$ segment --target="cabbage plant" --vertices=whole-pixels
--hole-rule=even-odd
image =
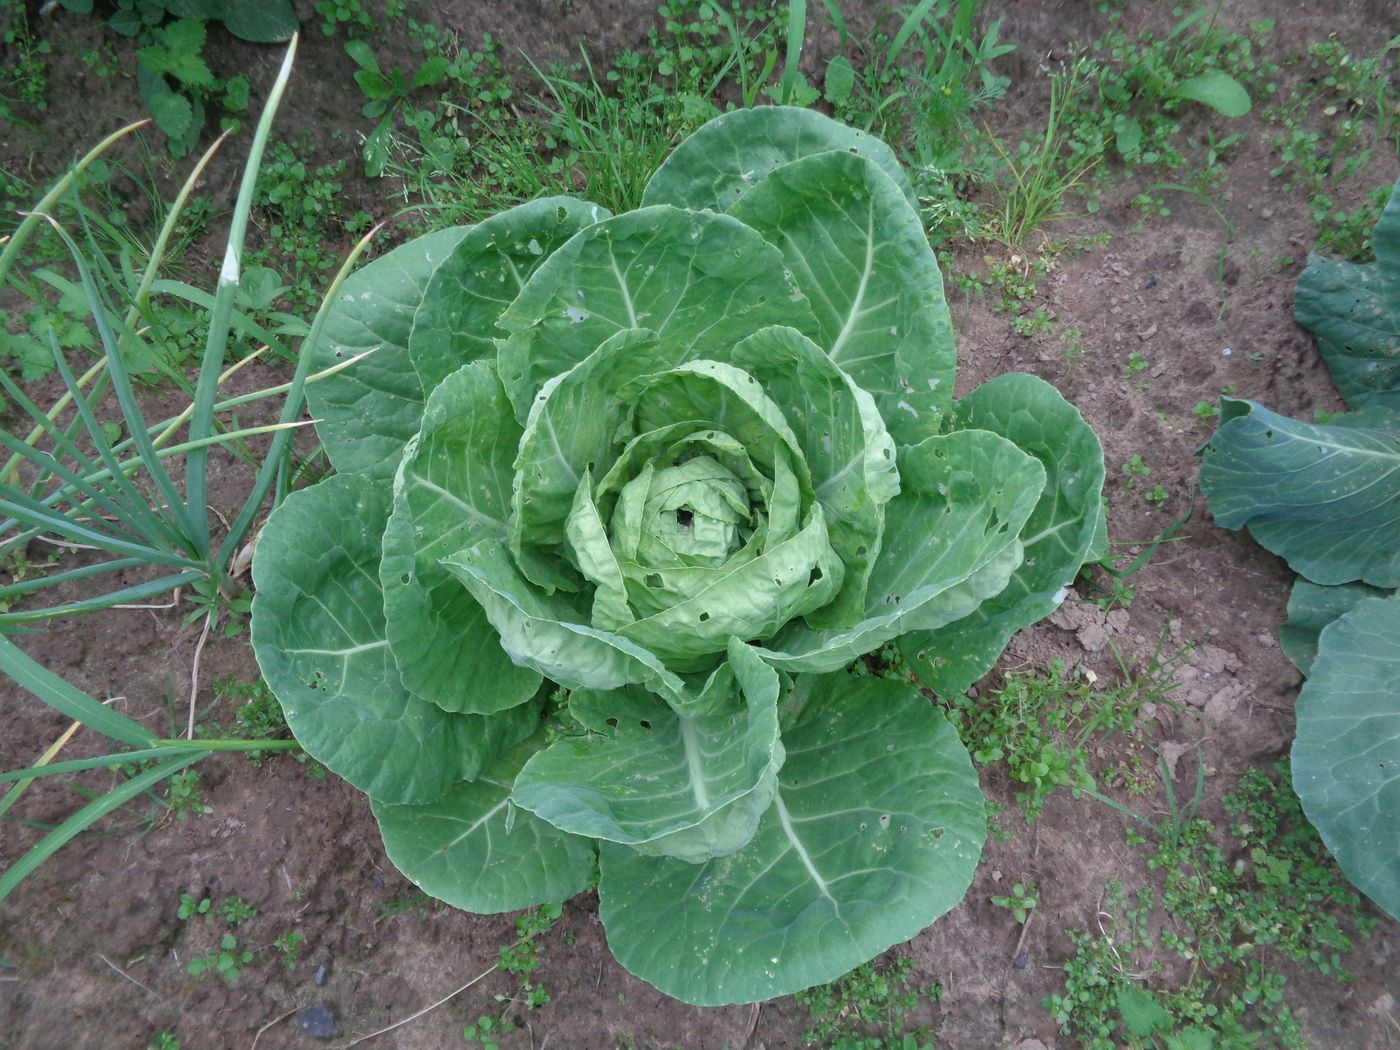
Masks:
[[[370,796],[390,860],[429,894],[469,911],[496,912],[565,899],[595,884],[611,950],[625,967],[670,995],[701,1005],[756,1001],[828,981],[925,928],[964,896],[985,839],[984,805],[967,751],[941,713],[912,683],[850,672],[881,646],[941,694],[956,695],[990,668],[1012,633],[1051,612],[1103,533],[1101,446],[1075,409],[1039,378],[1008,374],[954,400],[955,345],[941,280],[908,179],[884,143],[809,111],[775,107],[728,113],[697,130],[652,177],[640,208],[619,216],[570,197],[532,201],[473,226],[420,236],[350,277],[316,351],[323,365],[364,357],[308,394],[335,475],[290,496],[265,525],[256,553],[253,640],[262,669],[305,750]]]

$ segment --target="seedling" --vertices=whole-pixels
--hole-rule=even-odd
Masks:
[[[1010,910],[1017,923],[1024,925],[1038,904],[1038,893],[1035,883],[1030,881],[1023,883],[1019,882],[1012,885],[1009,895],[993,896],[989,899],[993,905]]]
[[[278,937],[272,945],[281,955],[282,961],[289,970],[294,969],[297,963],[297,956],[301,945],[305,939],[302,933],[288,930]]]
[[[250,950],[239,950],[237,938],[231,933],[227,933],[221,939],[218,947],[204,956],[195,958],[188,963],[187,970],[193,976],[199,976],[207,972],[215,972],[230,985],[236,981],[242,969],[252,962],[254,953]]]
[[[911,1026],[907,1017],[924,1000],[936,1000],[942,991],[937,984],[921,985],[915,983],[912,960],[903,956],[881,970],[873,963],[864,964],[837,981],[797,993],[795,1001],[808,1008],[813,1027],[801,1036],[803,1046],[837,1047],[864,1050],[932,1050],[934,1045],[926,1024]]]
[[[1135,488],[1139,478],[1144,478],[1150,475],[1152,471],[1139,454],[1134,454],[1122,467],[1122,473],[1126,476],[1125,487],[1129,489]]]
[[[212,899],[207,897],[197,899],[190,893],[181,893],[179,899],[179,905],[177,909],[177,917],[181,920],[188,920],[197,915],[207,915],[212,907]]]

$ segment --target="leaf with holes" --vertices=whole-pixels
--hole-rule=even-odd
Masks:
[[[971,762],[951,729],[909,685],[849,677],[846,666],[907,637],[919,671],[940,689],[987,670],[1016,631],[1050,612],[1083,561],[1106,546],[1100,446],[1076,411],[1040,379],[1004,376],[954,402],[956,352],[942,280],[909,180],[885,144],[811,111],[779,106],[729,113],[699,128],[653,176],[639,209],[616,216],[574,198],[550,197],[407,243],[348,278],[315,350],[317,365],[351,364],[315,383],[310,406],[337,477],[294,496],[272,517],[258,550],[255,634],[260,662],[307,749],[373,796],[391,859],[431,894],[473,911],[513,907],[573,892],[584,881],[582,853],[602,849],[602,909],[618,958],[666,992],[695,1003],[750,1001],[833,979],[931,922],[964,894],[983,830]]]

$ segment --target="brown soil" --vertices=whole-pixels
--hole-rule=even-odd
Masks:
[[[298,1027],[295,1010],[324,1005],[344,1040],[408,1017],[494,966],[499,948],[514,938],[511,917],[478,917],[427,906],[385,912],[415,892],[386,859],[365,797],[336,778],[315,779],[288,756],[253,765],[221,757],[200,764],[209,813],[171,821],[155,806],[134,806],[66,846],[0,908],[0,1047],[27,1050],[142,1047],[168,1029],[188,1048],[327,1046]],[[960,338],[960,393],[1003,371],[1039,373],[1078,405],[1105,443],[1112,538],[1140,544],[1187,511],[1204,435],[1190,408],[1228,387],[1294,416],[1340,407],[1311,339],[1292,322],[1292,288],[1314,234],[1302,193],[1279,190],[1269,128],[1254,114],[1231,125],[1247,139],[1228,164],[1228,190],[1216,202],[1234,228],[1233,239],[1205,204],[1176,194],[1170,217],[1142,220],[1125,185],[1097,213],[1057,225],[1055,236],[1109,234],[1107,246],[1060,259],[1040,288],[1057,330],[1025,338],[987,298],[950,295]],[[1243,771],[1287,756],[1299,677],[1275,643],[1292,574],[1245,537],[1214,528],[1200,499],[1187,525],[1133,580],[1137,599],[1109,617],[1074,599],[1057,616],[1015,638],[995,675],[1060,659],[1111,680],[1119,674],[1109,639],[1132,661],[1148,658],[1165,629],[1170,649],[1196,643],[1173,707],[1157,704],[1146,742],[1179,758],[1178,782],[1194,779],[1197,747],[1207,773],[1203,816],[1223,822],[1219,802]],[[1070,929],[1093,929],[1105,882],[1150,883],[1139,853],[1125,845],[1126,819],[1093,801],[1056,794],[1030,829],[1015,815],[1014,787],[996,770],[983,773],[988,796],[1007,805],[1008,840],[991,842],[963,905],[894,953],[913,957],[920,982],[942,984],[942,997],[919,1008],[943,1045],[962,1048],[1066,1046],[1040,1001],[1061,989]],[[608,954],[592,895],[574,899],[543,943],[538,978],[552,1001],[531,1013],[517,1006],[505,1047],[796,1047],[807,1012],[793,1001],[709,1010],[675,1003],[623,971]],[[169,609],[123,611],[56,623],[20,644],[50,668],[153,728],[183,722],[197,631]],[[583,41],[598,54],[639,42],[655,8],[649,0],[453,2],[412,13],[459,29],[465,41],[489,30],[507,56],[566,57]],[[1368,907],[1382,922],[1344,961],[1358,979],[1348,985],[1284,965],[1290,998],[1314,1047],[1400,1047],[1399,926]],[[77,148],[141,112],[132,82],[81,77],[75,51],[98,36],[84,20],[59,12],[49,24],[58,85],[67,69],[78,90],[56,92],[39,134],[0,128],[0,152],[26,160],[36,179],[60,170]],[[308,30],[281,134],[309,136],[322,160],[346,156],[349,207],[390,214],[381,189],[355,177],[354,136],[362,124],[348,88],[352,67],[337,42],[322,37],[305,2]],[[1036,128],[1044,119],[1045,82],[1036,65],[1109,26],[1092,3],[987,4],[1018,52],[1002,61],[1014,85],[992,118],[1001,130]],[[1268,0],[1243,0],[1220,15],[1234,29],[1259,16],[1280,18],[1276,61],[1334,34],[1356,53],[1372,54],[1400,11],[1382,0],[1307,11]],[[179,894],[244,897],[259,913],[237,931],[241,948],[263,948],[288,930],[306,938],[294,967],[265,947],[234,984],[186,973],[187,962],[214,946],[223,925],[176,919]],[[491,972],[466,992],[368,1046],[427,1048],[461,1045],[463,1024],[501,1012],[516,983]],[[28,766],[68,723],[10,685],[0,685],[0,769]],[[79,801],[65,787],[37,783],[0,828],[0,866],[11,863]],[[209,704],[211,682],[257,676],[245,642],[216,640],[204,652],[200,706]],[[1026,934],[988,898],[1027,876],[1040,886],[1041,902]],[[252,71],[256,93],[276,69],[274,52],[220,41],[218,69]],[[1139,453],[1171,497],[1160,511],[1124,485],[1121,465]],[[1354,196],[1400,173],[1392,156],[1352,183]],[[213,490],[218,509],[237,508],[241,475],[235,470]],[[985,271],[985,247],[956,252],[950,271]],[[1130,4],[1122,24],[1165,23],[1169,13]],[[1094,756],[1102,769],[1123,758],[1130,743],[1116,737]],[[1078,328],[1085,355],[1069,364],[1058,331]],[[98,754],[103,742],[83,730],[64,755]],[[211,177],[210,193],[233,195],[233,167]],[[1162,793],[1132,802],[1142,812],[1164,812]],[[1149,362],[1144,373],[1122,377],[1131,351]],[[386,62],[408,52],[406,41],[390,39]],[[215,724],[232,716],[228,703],[202,716]]]

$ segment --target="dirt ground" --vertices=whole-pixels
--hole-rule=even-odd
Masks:
[[[514,938],[511,916],[479,917],[427,905],[385,910],[415,892],[387,861],[365,797],[333,776],[317,780],[289,756],[252,765],[231,756],[201,763],[207,814],[155,822],[138,806],[66,846],[0,908],[0,1048],[11,1050],[139,1049],[168,1029],[188,1048],[293,1048],[339,1044],[409,1016],[486,971],[489,975],[447,1004],[366,1045],[407,1049],[462,1046],[462,1026],[500,1009],[516,982],[493,969],[499,948]],[[1228,387],[1292,416],[1341,407],[1310,337],[1292,322],[1292,289],[1314,236],[1303,193],[1280,190],[1268,127],[1254,114],[1231,125],[1246,137],[1230,160],[1221,209],[1234,235],[1204,203],[1178,194],[1169,217],[1143,220],[1126,185],[1108,194],[1099,212],[1058,223],[1055,237],[1108,235],[1106,245],[1060,257],[1039,288],[1058,329],[1025,338],[989,298],[949,293],[959,337],[959,394],[1004,371],[1027,370],[1048,379],[1078,406],[1105,443],[1112,539],[1140,544],[1186,512],[1205,435],[1190,410]],[[1131,661],[1149,657],[1165,629],[1173,646],[1196,643],[1178,695],[1183,710],[1158,705],[1148,742],[1184,753],[1177,776],[1194,779],[1196,745],[1207,772],[1203,816],[1220,820],[1220,801],[1243,771],[1287,756],[1299,677],[1276,643],[1292,573],[1246,537],[1214,528],[1199,497],[1189,523],[1135,576],[1132,605],[1108,617],[1073,599],[1058,615],[1017,637],[992,676],[1061,659],[1112,680],[1119,672],[1108,639]],[[912,957],[919,982],[941,984],[942,995],[915,1013],[948,1048],[1067,1047],[1040,1000],[1062,988],[1069,929],[1093,927],[1105,881],[1149,882],[1140,854],[1125,844],[1126,818],[1093,801],[1056,793],[1032,829],[1020,821],[1006,777],[984,771],[984,790],[1007,807],[1008,840],[992,840],[962,905],[894,954]],[[710,1010],[675,1003],[624,971],[608,954],[593,895],[581,895],[543,940],[537,980],[551,995],[546,1007],[513,1014],[520,1027],[500,1040],[504,1048],[796,1047],[808,1016],[794,1000]],[[56,623],[21,646],[74,683],[155,728],[182,719],[196,634],[173,610],[130,610]],[[600,53],[639,42],[655,7],[649,0],[440,1],[411,12],[474,37],[489,30],[507,53],[562,58],[581,40]],[[1313,1047],[1400,1048],[1400,926],[1368,907],[1382,922],[1344,961],[1358,979],[1348,985],[1285,965],[1289,995]],[[6,157],[25,156],[36,179],[59,171],[75,151],[141,111],[131,82],[77,77],[72,49],[94,31],[61,11],[47,24],[57,69],[73,69],[78,92],[57,92],[44,126],[64,128],[61,137],[0,132]],[[1001,133],[1042,122],[1047,91],[1038,64],[1109,27],[1092,2],[988,2],[1014,52],[998,63],[1013,85],[988,118]],[[377,217],[392,213],[381,188],[356,178],[351,134],[362,121],[346,101],[352,67],[338,44],[309,31],[280,132],[312,136],[322,161],[347,156],[346,194]],[[1308,6],[1245,0],[1224,7],[1220,23],[1241,29],[1258,16],[1279,18],[1275,59],[1332,35],[1367,55],[1400,26],[1400,6],[1379,1]],[[259,951],[235,984],[186,973],[188,961],[211,950],[223,927],[176,917],[179,895],[241,896],[258,910],[238,931],[241,948],[262,948],[288,930],[305,937],[294,967],[272,949]],[[0,769],[28,766],[68,725],[11,684],[0,687]],[[257,677],[246,642],[212,642],[203,655],[201,704],[210,703],[209,682]],[[1027,933],[988,898],[1026,876],[1040,885],[1041,902]],[[28,822],[55,823],[80,800],[59,785],[34,785],[19,807]],[[1160,510],[1126,487],[1121,465],[1138,453],[1170,496]],[[14,862],[41,832],[12,818],[0,825],[0,866]],[[272,51],[229,46],[228,62],[246,62],[258,88],[278,62]],[[322,1039],[298,1026],[306,1006],[325,1007],[336,1034]],[[986,246],[955,251],[949,273],[986,270]],[[1165,24],[1170,12],[1130,2],[1121,25]],[[1351,185],[1360,192],[1400,174],[1393,155]],[[226,511],[240,499],[236,474],[214,489],[213,504]],[[1068,362],[1058,330],[1079,329],[1085,354]],[[97,753],[102,743],[84,730],[64,754]],[[211,192],[233,194],[232,167],[211,176]],[[1116,737],[1094,759],[1110,767],[1127,744]],[[875,12],[846,1],[856,29]],[[1162,794],[1133,803],[1146,812],[1166,808]],[[1148,367],[1125,378],[1131,352]],[[206,717],[228,719],[227,703]]]

